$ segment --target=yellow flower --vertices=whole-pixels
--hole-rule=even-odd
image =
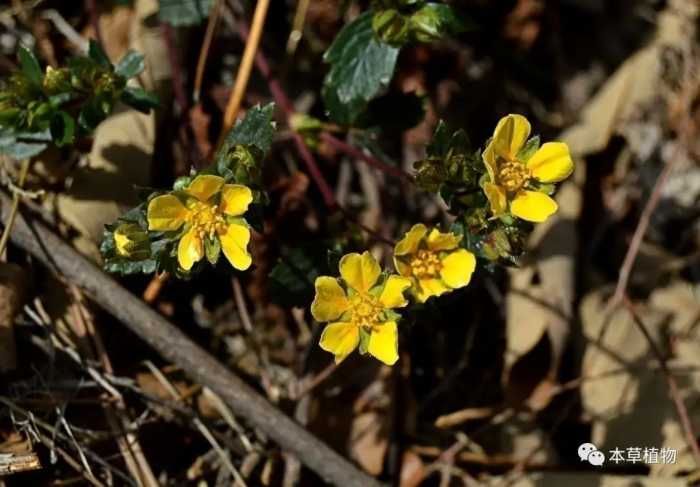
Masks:
[[[398,341],[397,320],[401,317],[391,309],[405,307],[407,302],[402,293],[411,285],[409,280],[396,275],[390,275],[385,279],[380,281],[381,271],[379,264],[368,251],[362,254],[354,253],[344,255],[339,264],[341,279],[328,276],[319,276],[315,282],[316,295],[311,307],[311,313],[316,320],[322,322],[330,322],[324,329],[320,341],[321,348],[334,354],[336,363],[342,362],[358,345],[362,354],[369,352],[373,356],[387,365],[393,365],[398,359]]]
[[[241,216],[245,213],[253,198],[251,190],[245,186],[237,184],[226,184],[223,178],[213,175],[198,175],[184,190],[184,202],[174,194],[161,195],[151,200],[148,206],[147,217],[150,231],[180,231],[184,226],[184,232],[179,241],[177,254],[180,267],[188,272],[205,254],[205,245],[218,249],[217,244],[234,268],[245,271],[253,262],[246,248],[250,239],[250,231],[246,222]]]
[[[531,128],[526,118],[521,115],[510,114],[499,121],[492,139],[484,151],[483,157],[490,181],[484,183],[483,187],[495,217],[505,213],[510,206],[510,213],[524,220],[535,222],[542,222],[559,209],[554,200],[542,192],[529,190],[532,180],[542,183],[552,183],[562,181],[572,173],[574,167],[567,144],[560,142],[545,143],[531,156],[521,153],[529,137]]]
[[[442,233],[434,228],[429,232],[425,225],[416,223],[406,234],[403,239],[396,244],[394,251],[394,262],[399,274],[410,279],[413,285],[412,291],[420,302],[425,302],[432,296],[438,296],[446,292],[468,285],[476,265],[476,258],[471,252],[459,247],[461,236],[450,233]]]

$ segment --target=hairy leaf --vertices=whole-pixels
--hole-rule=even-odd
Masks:
[[[332,66],[324,81],[323,95],[330,118],[339,123],[353,122],[371,100],[381,93],[389,84],[393,75],[398,55],[399,49],[384,43],[377,39],[372,28],[373,13],[371,10],[364,13],[343,28],[325,54],[323,59]]]

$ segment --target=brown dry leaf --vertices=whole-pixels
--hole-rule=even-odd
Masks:
[[[569,338],[573,302],[575,298],[575,278],[574,269],[577,250],[577,221],[582,203],[582,186],[585,178],[583,166],[579,165],[572,179],[563,184],[556,198],[559,205],[559,212],[542,224],[537,226],[529,241],[533,263],[510,272],[510,289],[506,298],[507,316],[504,379],[511,399],[518,401],[529,397],[529,406],[535,410],[544,408],[550,401],[562,354]],[[532,366],[533,361],[541,365],[537,367]],[[539,277],[539,283],[535,285],[535,277]]]
[[[93,146],[85,164],[77,169],[71,176],[72,182],[67,192],[58,195],[56,205],[61,218],[78,231],[88,241],[98,243],[101,239],[104,224],[114,221],[121,213],[135,202],[135,196],[132,189],[134,185],[148,186],[150,178],[150,170],[156,131],[156,117],[154,113],[148,115],[129,109],[114,114],[97,128]],[[157,13],[158,5],[155,0],[141,0],[136,3],[130,37],[130,47],[145,55],[146,70],[140,77],[143,81],[146,89],[155,91],[164,107],[168,103],[170,67],[167,57],[161,54],[166,50],[159,26],[154,25],[146,20]],[[85,250],[85,240],[80,247]]]
[[[0,374],[17,368],[17,358],[14,331],[14,321],[17,314],[22,308],[27,286],[27,275],[23,269],[16,264],[8,263],[0,263]]]
[[[606,82],[584,109],[579,123],[568,129],[562,136],[576,157],[599,152],[606,148],[611,137],[620,131],[622,123],[634,118],[640,107],[655,100],[659,92],[658,88],[663,72],[663,52],[669,48],[687,50],[689,43],[694,42],[693,27],[698,15],[698,6],[691,0],[672,0],[658,16],[656,33],[650,44],[628,58]]]
[[[384,458],[388,449],[388,438],[386,434],[386,428],[384,423],[386,419],[383,415],[370,411],[358,415],[354,418],[351,429],[350,437],[351,451],[351,457],[358,462],[361,467],[371,475],[375,476],[381,473],[383,468]]]
[[[661,312],[668,313],[671,317],[668,325],[673,345],[672,356],[668,363],[670,370],[677,370],[676,377],[682,398],[688,409],[691,423],[697,426],[700,422],[700,330],[697,323],[700,318],[700,302],[695,288],[687,282],[677,281],[664,288],[654,291],[649,300],[650,305]],[[662,443],[658,446],[677,450],[678,456],[676,463],[668,465],[656,464],[651,466],[652,474],[666,476],[698,468],[687,445],[684,433],[677,419],[677,414],[673,414],[663,422],[661,429]]]
[[[400,487],[418,487],[425,477],[426,473],[425,465],[421,458],[416,453],[409,451],[404,452],[403,459],[401,464]]]
[[[663,447],[662,428],[669,424],[677,424],[677,414],[669,397],[667,384],[647,341],[626,309],[619,308],[610,315],[606,333],[602,341],[598,344],[601,329],[605,326],[605,308],[607,296],[598,290],[586,295],[581,304],[581,316],[583,336],[587,343],[583,361],[583,373],[584,381],[581,387],[582,406],[585,414],[591,418],[593,427],[591,441],[602,450],[623,449],[630,447]],[[640,304],[638,310],[650,335],[663,350],[664,325],[668,314]]]

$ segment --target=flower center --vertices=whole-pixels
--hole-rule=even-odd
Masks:
[[[351,322],[355,325],[361,327],[370,328],[380,321],[380,315],[383,309],[377,298],[371,295],[363,293],[354,297],[351,305],[352,315]]]
[[[531,177],[531,173],[525,164],[516,160],[506,162],[499,167],[498,178],[501,185],[509,192],[515,192],[521,189],[528,181]]]
[[[437,254],[434,252],[423,249],[417,252],[411,259],[410,264],[412,273],[416,278],[421,279],[433,278],[438,276],[440,271],[442,268],[442,264]]]
[[[223,215],[218,205],[209,204],[201,202],[196,202],[190,209],[188,220],[191,227],[201,240],[207,235],[211,240],[216,233],[225,230],[226,223]]]

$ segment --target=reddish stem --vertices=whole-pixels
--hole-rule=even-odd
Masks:
[[[413,177],[409,174],[397,167],[389,165],[372,156],[357,148],[350,145],[327,132],[321,132],[320,137],[321,139],[338,150],[343,152],[355,158],[363,160],[369,165],[376,168],[381,171],[401,179],[413,182]]]

